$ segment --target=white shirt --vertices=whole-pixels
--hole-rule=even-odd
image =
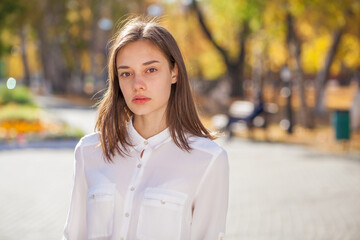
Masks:
[[[147,240],[202,240],[223,239],[228,205],[229,171],[227,155],[225,150],[212,141],[201,137],[189,136],[190,153],[182,150],[176,146],[171,137],[168,129],[146,140],[139,135],[133,126],[130,120],[127,127],[131,141],[135,146],[129,148],[129,156],[123,157],[117,154],[113,159],[114,163],[105,163],[99,140],[98,133],[87,135],[80,140],[75,149],[75,159],[74,182],[69,213],[65,226],[63,239],[70,240],[80,240],[87,239],[132,240],[136,239]]]

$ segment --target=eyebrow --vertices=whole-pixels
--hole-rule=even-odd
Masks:
[[[144,62],[142,65],[146,66],[154,63],[159,63],[159,61],[157,60],[149,60],[151,61]],[[127,69],[130,67],[121,65],[116,68],[118,69]]]

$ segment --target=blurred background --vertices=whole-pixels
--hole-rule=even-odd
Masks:
[[[60,238],[71,195],[72,151],[79,138],[93,131],[96,115],[95,103],[100,100],[107,85],[106,64],[110,38],[121,25],[121,21],[133,13],[161,18],[161,23],[174,35],[182,51],[201,116],[207,127],[225,134],[218,140],[228,151],[232,168],[229,225],[228,239],[336,239],[360,239],[360,164],[360,2],[356,0],[271,0],[133,0],[0,0],[0,191],[0,216],[8,216],[0,220],[0,239],[53,239]],[[292,197],[294,205],[290,207],[277,208]],[[336,187],[329,191],[328,182],[335,182]],[[310,204],[308,199],[316,200],[318,208]],[[310,198],[297,199],[296,192]],[[44,217],[36,221],[39,212]]]
[[[31,94],[38,96],[56,96],[70,100],[92,103],[100,99],[106,86],[106,63],[109,39],[125,18],[131,14],[141,14],[160,18],[177,40],[182,50],[202,115],[211,127],[223,128],[229,117],[243,118],[250,116],[245,127],[238,125],[232,126],[236,134],[247,133],[257,116],[266,115],[255,120],[255,126],[265,128],[269,139],[276,141],[294,141],[312,145],[320,143],[322,148],[338,146],[334,143],[336,132],[339,139],[352,140],[347,149],[359,149],[360,107],[359,93],[360,51],[360,4],[357,0],[335,1],[308,1],[302,0],[285,1],[237,0],[221,1],[213,0],[193,1],[189,0],[139,1],[93,1],[89,0],[55,1],[40,1],[2,0],[0,7],[0,82],[1,86],[0,99],[0,133],[1,139],[10,139],[35,132],[55,131],[54,126],[46,127],[45,121],[35,115],[40,112],[33,100],[31,109],[23,105],[30,102]],[[14,121],[22,118],[31,119],[34,123]],[[255,128],[252,137],[263,138]],[[256,111],[257,103],[261,104],[260,111]],[[20,105],[7,106],[13,101]],[[75,131],[67,129],[69,135]],[[212,118],[216,113],[222,115]]]

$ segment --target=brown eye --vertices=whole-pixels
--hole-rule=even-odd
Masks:
[[[154,68],[150,68],[146,71],[150,73],[155,72],[158,70]]]
[[[131,75],[129,72],[124,72],[120,74],[120,77],[125,78]]]

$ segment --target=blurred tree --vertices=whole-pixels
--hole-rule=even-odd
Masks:
[[[106,65],[106,58],[108,50],[108,43],[111,36],[113,27],[117,22],[123,18],[125,14],[129,11],[129,8],[135,8],[140,1],[133,2],[119,1],[104,0],[100,1],[96,0],[90,0],[90,4],[89,6],[91,10],[90,32],[91,38],[89,44],[90,49],[89,49],[91,61],[90,77],[94,83],[94,87],[98,90],[104,88],[106,83],[107,75],[105,67]],[[137,9],[133,9],[134,13]]]
[[[306,99],[307,99],[305,86],[304,79],[303,69],[301,59],[301,42],[295,29],[296,29],[294,21],[294,17],[289,10],[286,15],[287,33],[286,41],[288,45],[289,51],[289,56],[296,61],[292,61],[294,66],[292,66],[294,78],[299,87],[299,91],[301,106],[301,111],[300,115],[301,117],[301,121],[304,126],[308,128],[313,128],[314,126],[313,118],[312,113],[307,105]]]
[[[67,14],[66,0],[49,1],[34,0],[33,4],[37,4],[36,13],[32,20],[33,27],[36,31],[39,42],[39,48],[43,70],[44,78],[50,88],[50,91],[54,93],[64,93],[68,91],[68,85],[70,81],[70,76],[71,76],[66,57],[65,46],[67,44],[68,30],[67,28],[68,24],[65,17]]]
[[[288,59],[289,65],[292,69],[294,77],[293,81],[298,85],[300,98],[301,110],[299,115],[303,124],[308,127],[314,127],[313,114],[318,114],[321,110],[325,108],[323,104],[325,84],[331,73],[336,67],[332,64],[341,57],[337,55],[338,49],[342,46],[341,41],[346,33],[352,33],[359,36],[359,30],[353,22],[359,22],[359,15],[360,3],[354,0],[338,1],[330,1],[320,0],[316,1],[304,0],[292,0],[288,1],[278,0],[267,5],[275,4],[279,7],[277,11],[272,13],[281,16],[285,23],[286,41],[288,48]],[[308,97],[306,91],[304,80],[304,72],[307,74],[316,74],[314,82],[315,84],[315,112],[310,111],[307,101]],[[283,29],[277,33],[282,36]],[[302,55],[304,47],[306,53]],[[280,23],[278,18],[275,22]],[[320,62],[324,62],[323,66]],[[347,51],[348,56],[350,51]]]
[[[341,61],[352,70],[358,67],[360,63],[359,31],[360,13],[360,2],[356,0],[333,1],[287,0],[262,1],[258,0],[234,0],[222,1],[218,0],[188,1],[187,9],[194,10],[183,13],[180,1],[166,1],[158,2],[150,0],[127,1],[123,0],[59,0],[55,1],[45,0],[3,0],[0,4],[0,31],[6,30],[14,36],[4,42],[5,34],[0,37],[0,55],[4,56],[10,53],[11,49],[21,49],[24,79],[29,79],[31,67],[27,67],[27,62],[33,63],[33,59],[28,60],[26,46],[29,41],[34,42],[38,49],[43,69],[44,78],[55,92],[71,92],[91,94],[104,87],[106,76],[105,67],[106,63],[107,43],[113,28],[105,26],[110,22],[116,23],[128,12],[146,14],[148,7],[154,3],[166,5],[165,12],[166,21],[184,51],[190,74],[198,78],[217,79],[226,72],[231,81],[232,91],[231,96],[244,96],[243,85],[244,74],[252,74],[253,85],[260,89],[264,80],[268,81],[268,75],[276,76],[280,68],[288,61],[294,73],[294,81],[299,89],[302,110],[308,108],[304,80],[304,76],[316,74],[317,98],[319,107],[326,81],[330,74],[334,75],[338,71]],[[193,24],[195,20],[200,24]],[[17,41],[10,42],[13,38]]]
[[[22,0],[2,0],[0,4],[0,31],[4,31],[4,30],[9,28],[14,22],[17,15],[21,14],[23,11],[23,7],[20,1]],[[0,56],[3,56],[11,52],[11,45],[7,43],[1,38],[0,39]]]
[[[331,67],[336,58],[336,54],[341,44],[341,42],[346,32],[358,32],[358,28],[354,28],[354,22],[358,22],[360,15],[360,8],[359,1],[355,0],[333,1],[320,0],[316,1],[304,1],[306,9],[304,16],[313,26],[318,31],[326,31],[331,34],[330,43],[326,54],[323,61],[323,66],[320,67],[315,78],[316,95],[315,110],[315,114],[318,115],[325,112],[324,100],[325,84],[330,75]]]
[[[29,13],[25,0],[3,0],[0,5],[0,32],[5,31],[11,32],[11,34],[19,36],[21,41],[20,48],[21,57],[24,71],[24,76],[23,80],[25,85],[28,86],[30,85],[30,72],[27,54],[27,49],[26,44],[27,38],[28,24],[26,24],[26,20]],[[0,37],[0,56],[10,53],[11,49],[15,47],[10,43],[4,42]]]
[[[244,97],[243,84],[244,70],[246,54],[246,43],[251,33],[259,29],[261,25],[261,14],[264,8],[265,2],[258,0],[244,0],[240,1],[236,0],[223,1],[219,0],[212,0],[208,2],[203,1],[202,4],[204,8],[206,7],[208,11],[204,11],[207,17],[204,14],[196,0],[192,0],[192,6],[197,17],[201,28],[207,38],[218,51],[220,54],[226,66],[231,85],[231,97]],[[209,19],[208,22],[205,18]]]
[[[106,63],[107,45],[113,26],[114,20],[121,18],[131,8],[133,12],[146,11],[144,0],[129,2],[122,0],[115,1],[111,0],[63,0],[51,1],[33,0],[29,1],[21,0],[3,0],[0,5],[0,31],[10,31],[13,36],[19,36],[21,53],[23,64],[25,84],[30,85],[30,71],[26,53],[26,47],[30,34],[34,33],[34,39],[38,44],[38,49],[42,67],[43,77],[49,90],[54,93],[61,93],[74,92],[92,94],[95,89],[93,85],[99,89],[105,87],[106,77],[105,67]],[[0,56],[9,54],[14,43],[4,42],[0,37]],[[86,89],[83,85],[92,86]]]

